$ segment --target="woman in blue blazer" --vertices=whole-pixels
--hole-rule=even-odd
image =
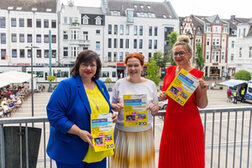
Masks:
[[[109,94],[105,85],[99,78],[101,67],[101,62],[98,55],[94,52],[89,50],[83,50],[78,56],[71,72],[72,77],[62,81],[58,85],[52,95],[47,106],[47,113],[50,124],[50,135],[47,150],[49,157],[55,160],[58,168],[106,168],[106,157],[112,155],[113,151],[106,152],[94,158],[89,159],[85,157],[92,152],[89,146],[93,147],[91,140],[93,138],[90,132],[90,115],[93,110],[97,110],[97,111],[106,109],[111,113],[111,106],[109,102]],[[90,97],[89,92],[96,89],[95,95],[100,95],[101,100],[100,104],[97,102],[95,97]],[[118,116],[112,115],[113,122]]]

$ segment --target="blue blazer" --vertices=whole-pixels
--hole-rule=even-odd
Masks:
[[[67,164],[77,164],[81,162],[84,158],[88,150],[89,144],[85,142],[77,136],[72,134],[67,133],[71,127],[75,124],[81,129],[90,132],[90,118],[91,110],[89,102],[80,76],[75,77],[77,78],[72,77],[64,80],[60,82],[54,91],[51,97],[47,106],[47,111],[48,119],[50,123],[50,135],[47,147],[47,153],[49,157],[56,161]],[[95,80],[96,83],[99,89],[104,96],[108,103],[110,107],[110,113],[111,111],[111,106],[109,100],[109,94],[105,85],[101,80]]]

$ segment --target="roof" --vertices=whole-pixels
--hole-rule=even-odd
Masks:
[[[241,80],[236,80],[232,79],[230,80],[221,82],[220,84],[233,87],[244,83],[249,83],[247,81]]]
[[[22,7],[21,11],[32,11],[32,8],[37,8],[36,12],[48,12],[47,9],[51,9],[50,13],[56,13],[56,7],[57,3],[56,0],[0,0],[0,8],[3,9],[8,9],[8,7],[13,7],[12,11],[16,11],[17,6],[18,7]]]
[[[85,14],[91,14],[104,15],[101,8],[99,7],[85,7],[77,6],[77,10],[78,9],[80,13]]]
[[[161,2],[156,2],[142,1],[126,0],[128,1],[120,0],[108,0],[107,16],[108,15],[110,15],[110,11],[119,11],[121,16],[125,16],[125,10],[129,8],[132,9],[134,9],[134,16],[137,17],[137,12],[144,13],[151,13],[155,14],[156,18],[161,18],[165,19],[164,15],[165,15],[167,19],[178,19],[177,15],[174,10],[172,6],[169,1]]]

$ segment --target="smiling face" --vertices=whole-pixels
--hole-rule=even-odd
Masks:
[[[139,59],[132,57],[134,58],[129,58],[127,61],[126,65],[128,74],[130,78],[139,78],[141,77],[141,73],[143,70],[143,66],[141,64]]]
[[[180,45],[176,46],[173,49],[173,58],[175,62],[178,66],[183,66],[181,67],[185,66],[190,65],[190,59],[192,55],[191,52],[188,52],[185,47],[186,46]]]
[[[79,69],[79,73],[82,79],[90,79],[90,81],[95,74],[96,74],[97,66],[95,59],[94,61],[92,61],[89,63],[84,63],[84,62],[80,64]]]

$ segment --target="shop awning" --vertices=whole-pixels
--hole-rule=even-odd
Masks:
[[[238,80],[230,79],[232,80],[224,81],[220,83],[219,84],[233,87],[244,83],[249,83],[246,81],[242,80]]]

